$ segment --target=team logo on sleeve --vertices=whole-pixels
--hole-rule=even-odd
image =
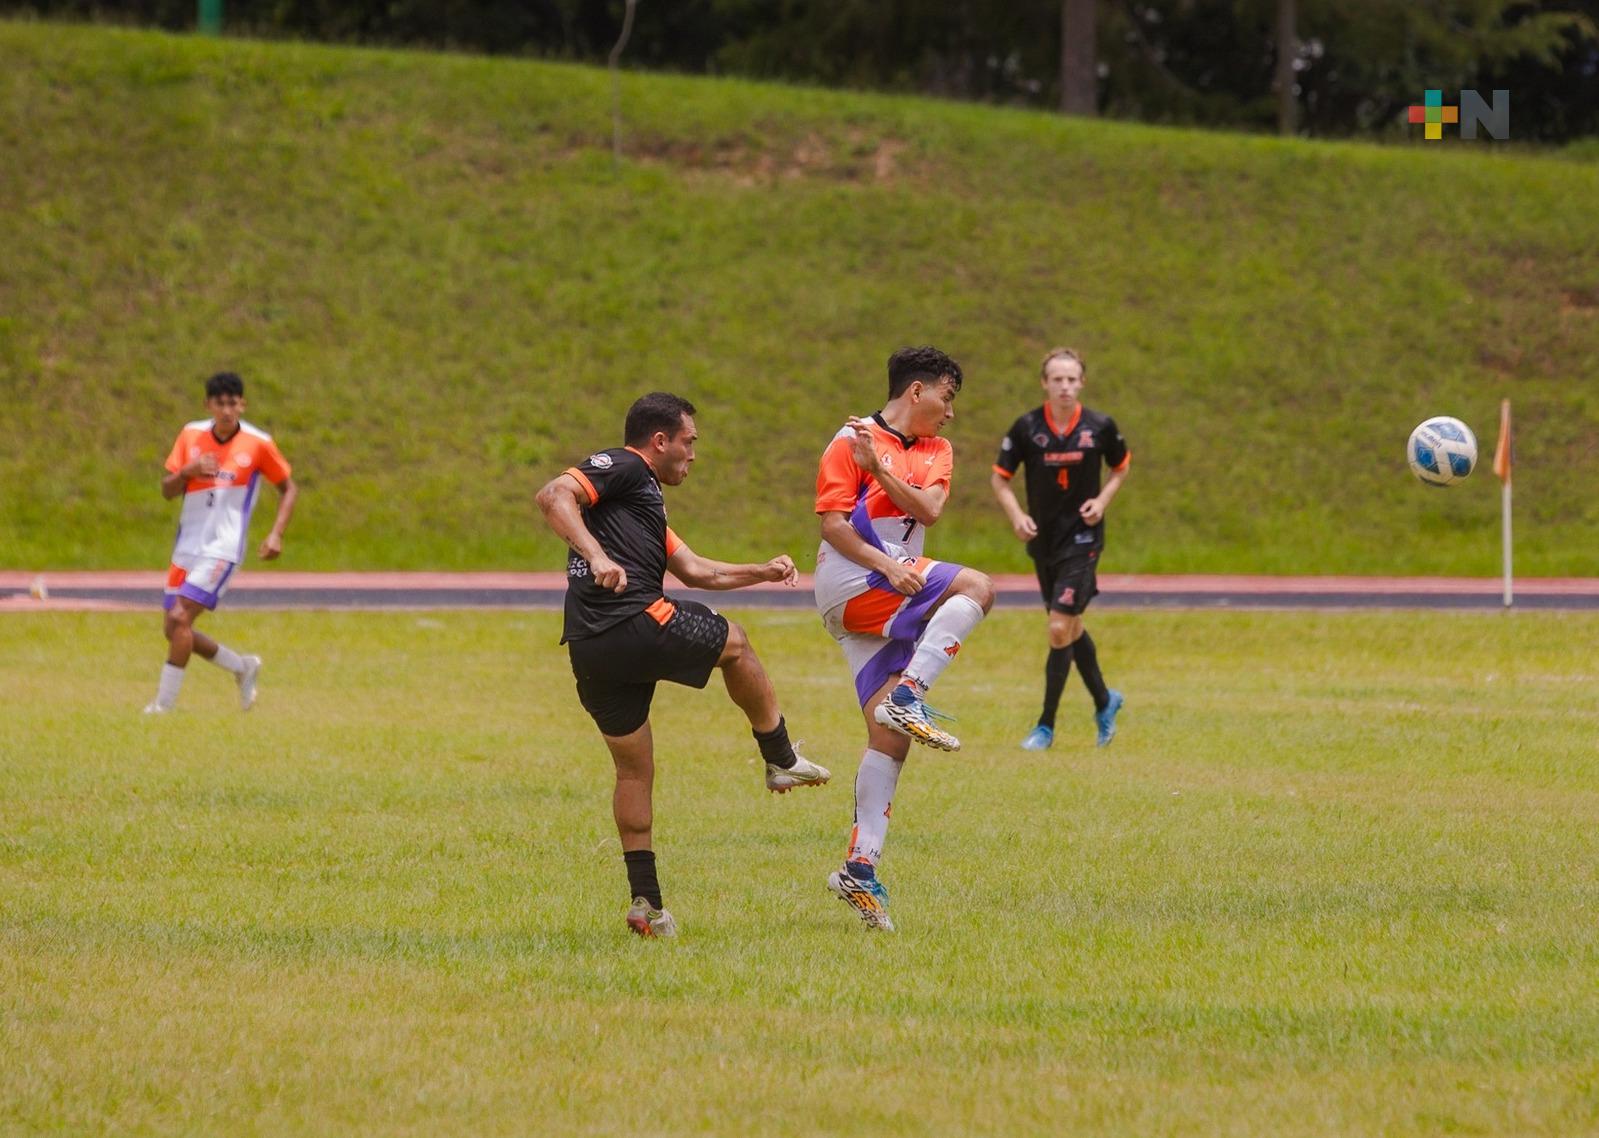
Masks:
[[[588,460],[591,465],[598,469],[609,469],[613,464],[613,460],[610,455],[603,453],[597,453],[590,456]]]
[[[1007,435],[1002,440],[1000,449],[1007,452],[1013,449],[1013,444],[1011,438]]]

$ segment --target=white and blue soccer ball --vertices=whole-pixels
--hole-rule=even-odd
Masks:
[[[1468,476],[1475,467],[1478,455],[1476,438],[1468,426],[1456,418],[1440,416],[1427,419],[1412,431],[1407,444],[1407,457],[1410,468],[1423,483],[1438,487],[1447,486]]]

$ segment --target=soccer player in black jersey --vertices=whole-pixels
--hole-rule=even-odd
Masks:
[[[1122,694],[1107,687],[1099,669],[1096,645],[1083,626],[1081,615],[1097,592],[1097,567],[1104,545],[1104,515],[1125,480],[1131,455],[1113,419],[1083,406],[1080,400],[1086,373],[1081,357],[1069,348],[1053,348],[1045,357],[1040,375],[1046,402],[1017,419],[1002,441],[990,484],[1018,539],[1025,540],[1035,566],[1050,625],[1044,704],[1037,724],[1020,745],[1030,751],[1052,746],[1058,703],[1074,659],[1094,702],[1098,746],[1106,746],[1116,734],[1116,717],[1124,702]],[[1023,510],[1010,483],[1015,472],[1025,466],[1027,510]]]
[[[654,760],[649,711],[656,684],[663,680],[703,689],[714,669],[720,669],[729,694],[749,719],[765,765],[765,786],[776,793],[827,782],[830,772],[794,752],[771,683],[742,629],[705,605],[664,596],[663,577],[668,568],[688,587],[729,590],[765,581],[796,584],[798,570],[786,554],[760,564],[729,564],[698,556],[668,527],[661,487],[681,484],[688,474],[697,438],[693,404],[675,395],[654,392],[637,400],[626,415],[625,446],[598,451],[545,484],[536,499],[547,523],[569,546],[563,643],[567,645],[581,703],[596,722],[617,769],[613,805],[633,901],[627,916],[628,926],[642,936],[675,936],[677,926],[662,904],[651,840]]]

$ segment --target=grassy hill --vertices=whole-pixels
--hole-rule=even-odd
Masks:
[[[276,433],[305,489],[283,564],[292,567],[558,567],[530,498],[545,476],[618,436],[624,407],[645,389],[675,389],[701,405],[702,462],[670,502],[678,531],[713,556],[813,555],[813,463],[843,416],[880,405],[885,356],[901,343],[934,342],[962,359],[969,377],[951,433],[958,457],[955,505],[932,539],[932,552],[997,570],[1026,567],[985,486],[996,439],[1037,394],[1036,360],[1050,344],[1071,343],[1089,355],[1089,403],[1117,416],[1135,451],[1133,475],[1112,514],[1112,571],[1496,572],[1498,485],[1486,469],[1500,396],[1513,396],[1519,418],[1518,569],[1529,574],[1599,574],[1599,167],[1495,147],[1326,145],[1086,122],[979,107],[711,80],[632,75],[624,82],[627,160],[612,168],[608,78],[598,70],[503,60],[189,38],[12,22],[0,38],[0,564],[16,567],[159,567],[175,516],[156,489],[160,463],[181,422],[200,414],[200,380],[223,366],[245,374],[255,422]],[[1410,426],[1432,413],[1457,414],[1478,428],[1485,467],[1463,487],[1432,492],[1409,477],[1401,454]]]

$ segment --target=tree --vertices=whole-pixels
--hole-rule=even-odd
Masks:
[[[1061,0],[1060,107],[1062,113],[1095,116],[1098,110],[1098,57],[1096,33],[1097,0]]]

